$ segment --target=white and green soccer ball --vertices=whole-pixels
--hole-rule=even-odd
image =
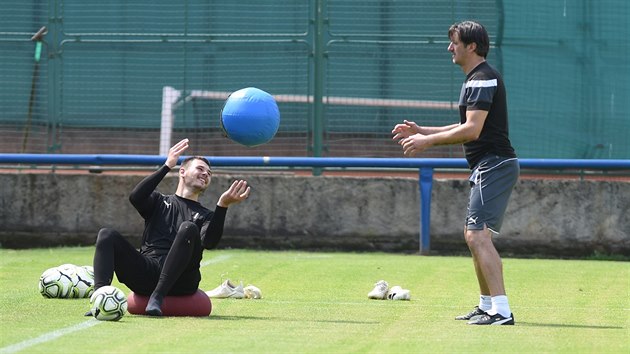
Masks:
[[[38,288],[41,295],[47,298],[67,298],[71,293],[73,285],[73,280],[72,276],[61,270],[57,267],[53,268],[49,268],[40,276]]]
[[[87,266],[75,266],[73,274],[71,277],[73,282],[73,286],[69,297],[76,298],[90,298],[94,290],[94,280],[93,271],[90,271],[90,269],[86,269]]]
[[[113,286],[105,286],[94,291],[90,298],[91,312],[96,319],[106,321],[118,321],[124,316],[127,310],[127,299],[123,291]]]
[[[85,265],[80,267],[80,268],[84,268],[83,269],[90,278],[94,279],[94,271],[93,267],[88,265]]]
[[[56,267],[56,268],[63,272],[67,274],[72,273],[74,273],[77,266],[73,264],[63,264]]]

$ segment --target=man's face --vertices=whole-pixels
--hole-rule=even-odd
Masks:
[[[180,171],[180,175],[181,175],[185,184],[189,187],[197,189],[203,191],[209,186],[211,179],[212,174],[210,169],[208,165],[203,161],[198,159],[194,159],[189,162],[187,166]]]
[[[448,51],[452,53],[452,62],[461,66],[465,64],[469,54],[472,44],[467,46],[461,41],[457,32],[454,32],[451,37],[451,41],[448,47]]]

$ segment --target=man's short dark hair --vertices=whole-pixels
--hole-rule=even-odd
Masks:
[[[192,160],[200,160],[204,162],[204,163],[208,165],[208,168],[211,168],[210,162],[204,157],[200,156],[191,156],[184,159],[181,164],[182,167],[186,167]]]
[[[486,59],[490,46],[489,36],[484,26],[479,23],[472,21],[464,21],[462,22],[451,25],[448,31],[449,38],[452,38],[453,33],[458,33],[460,41],[466,45],[473,43],[476,43],[476,48],[475,53],[480,56]]]

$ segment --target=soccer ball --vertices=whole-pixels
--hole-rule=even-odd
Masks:
[[[68,274],[70,273],[74,273],[77,266],[73,264],[63,264],[56,267],[58,269],[64,273]]]
[[[276,102],[273,96],[266,92],[257,88],[249,87],[233,92],[226,100],[221,113],[221,127],[225,136],[238,143],[250,147],[260,145],[269,142],[275,135],[279,127],[280,121],[280,113]]]
[[[90,298],[94,290],[94,282],[93,271],[91,274],[87,268],[86,270],[87,265],[82,267],[78,266],[74,270],[73,277],[72,275],[73,285],[71,291],[70,297],[75,298]]]
[[[73,284],[72,276],[67,274],[56,267],[47,269],[40,277],[38,287],[41,294],[47,298],[67,298],[71,291]]]
[[[81,269],[82,267],[84,271],[85,270],[88,276],[93,279],[94,277],[94,270],[92,266],[86,265],[85,266],[81,266]]]
[[[91,311],[94,317],[99,320],[108,321],[118,321],[123,317],[127,310],[127,299],[123,291],[113,286],[105,286],[95,290],[90,299]]]

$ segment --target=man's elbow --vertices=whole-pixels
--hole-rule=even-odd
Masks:
[[[469,131],[463,137],[465,141],[464,141],[465,143],[472,142],[478,140],[480,136],[480,132],[474,131]]]
[[[202,247],[207,250],[211,250],[216,248],[218,245],[220,240],[204,240],[206,239],[202,240]]]
[[[218,245],[218,243],[214,244],[203,245],[203,248],[206,250],[211,250],[215,249]]]

